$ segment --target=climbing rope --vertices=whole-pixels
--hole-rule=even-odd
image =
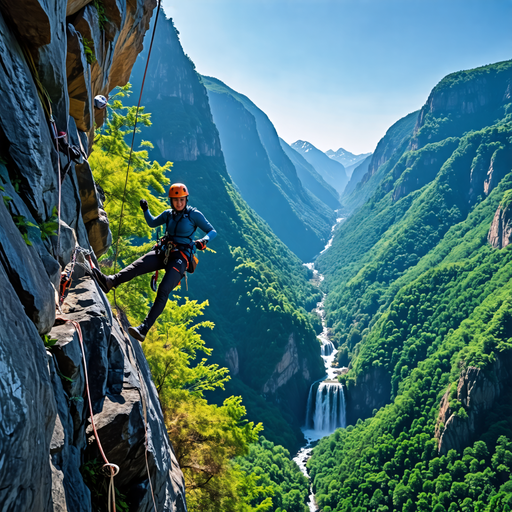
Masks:
[[[132,157],[137,125],[140,106],[145,82],[152,49],[159,14],[160,10],[161,0],[158,0],[155,22],[153,29],[150,45],[149,47],[147,60],[144,73],[138,102],[136,112],[131,144],[126,175],[120,214],[114,257],[114,274],[116,273],[118,254],[118,247],[123,217],[125,200],[126,200],[126,193],[131,162]],[[115,291],[114,289],[114,303],[115,301]]]
[[[140,394],[143,406],[144,425],[145,431],[145,461],[148,478],[154,507],[155,512],[157,511],[153,487],[151,479],[148,458],[148,443],[147,420],[147,406],[145,397],[142,388],[145,388],[144,381],[141,374],[139,366],[137,361],[136,365],[138,373],[141,386]]]
[[[61,283],[61,290],[60,305],[64,302],[65,292],[71,286],[73,272],[76,265],[82,268],[88,275],[92,275],[92,270],[95,266],[91,257],[92,252],[87,250],[76,244],[73,255],[70,269],[66,272],[62,274]],[[144,444],[145,448],[145,462],[152,499],[155,512],[157,512],[156,503],[149,465],[148,454],[148,428],[146,395],[148,392],[136,357],[134,348],[131,344],[129,336],[127,336],[133,356],[130,360],[137,370],[140,384],[140,388],[139,392],[142,404],[145,438]],[[117,468],[117,472],[110,475],[109,496],[109,512],[110,510],[110,503],[114,503],[115,508],[115,492],[113,479],[119,470],[118,466],[109,463],[105,456],[98,437],[94,423],[88,383],[85,356],[83,348],[83,341],[80,326],[77,322],[67,320],[62,318],[62,320],[72,323],[77,331],[82,349],[82,353],[86,378],[86,386],[93,430],[101,453],[105,462],[104,468],[111,467]],[[77,254],[82,254],[84,261],[80,262],[77,258]]]
[[[110,476],[110,480],[108,492],[108,511],[116,512],[114,478],[119,472],[119,466],[108,461],[102,446],[95,424],[89,385],[87,367],[82,333],[80,324],[76,321],[63,318],[59,318],[55,319],[70,323],[74,326],[78,336],[81,348],[85,379],[85,388],[87,396],[91,423],[94,435],[99,449],[104,462],[103,469],[108,469]]]
[[[82,352],[88,401],[92,427],[100,452],[105,463],[103,468],[109,468],[110,476],[108,510],[111,511],[111,503],[115,512],[116,512],[114,478],[119,473],[119,467],[109,462],[104,452],[96,429],[90,396],[83,339],[80,325],[77,321],[64,320],[73,324],[78,334]],[[150,44],[137,107],[127,168],[122,200],[118,229],[116,240],[114,260],[114,274],[116,273],[119,242],[126,198],[126,193],[137,125],[141,101],[155,34],[161,4],[161,0],[158,0],[156,17]],[[146,468],[155,512],[157,511],[153,487],[150,472],[148,458],[147,404],[143,389],[144,383],[137,360],[135,360],[141,386],[140,394],[143,408],[145,435],[145,456]],[[45,109],[51,124],[57,150],[59,152],[58,139],[59,135],[51,111],[50,98],[39,80],[35,66],[32,59],[33,67],[41,103],[46,107],[42,97],[47,97],[49,109]],[[80,248],[76,248],[73,257],[72,266],[65,282],[61,297],[61,303],[63,302],[66,289],[70,286],[74,268],[76,264],[76,255]],[[60,208],[61,204],[60,167],[60,157],[59,159],[59,202],[58,211],[59,219],[58,248],[60,239]],[[91,270],[95,267],[88,251],[87,257]],[[78,262],[88,272],[87,265]],[[115,289],[114,291],[114,303],[115,301]]]

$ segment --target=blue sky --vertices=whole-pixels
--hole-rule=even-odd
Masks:
[[[423,106],[432,89],[446,74],[512,58],[512,0],[162,0],[167,16],[173,17],[185,52],[192,58],[199,73],[218,78],[234,89],[247,96],[268,115],[281,137],[289,143],[299,139],[307,140],[323,151],[341,147],[355,153],[371,152],[389,127],[400,118]]]

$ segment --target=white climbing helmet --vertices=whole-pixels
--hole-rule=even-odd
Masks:
[[[104,109],[107,105],[107,99],[105,96],[101,95],[97,95],[94,99],[94,107],[100,109]]]

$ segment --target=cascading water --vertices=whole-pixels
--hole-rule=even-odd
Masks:
[[[318,386],[316,392],[313,392],[314,386],[310,389],[307,406],[306,431],[313,431],[321,437],[331,434],[335,429],[344,427],[346,426],[345,411],[345,399],[342,385],[337,382],[323,381]]]
[[[310,443],[334,432],[338,428],[344,428],[346,424],[345,399],[343,385],[337,381],[338,369],[332,367],[337,351],[329,338],[329,333],[325,319],[324,303],[326,295],[324,294],[322,301],[317,304],[316,310],[321,319],[323,328],[322,332],[318,337],[321,342],[321,355],[324,361],[326,376],[323,380],[313,383],[309,392],[307,404],[306,422],[303,432],[308,442],[306,446],[300,450],[293,460],[298,464],[303,474],[309,478],[306,466],[307,461],[311,455],[312,447]],[[308,505],[310,512],[316,512],[318,509],[315,503],[314,494],[311,488]],[[313,262],[305,265],[314,272],[314,280],[321,282],[324,278],[314,267]],[[339,217],[332,229],[332,233],[343,219]],[[322,253],[330,247],[334,237],[334,233],[331,238]]]
[[[321,355],[324,356],[328,356],[332,354],[335,349],[335,348],[332,342],[330,341],[326,342],[328,343],[322,345],[321,350]]]
[[[345,408],[345,401],[343,385],[337,381],[338,369],[332,367],[337,351],[329,338],[329,332],[325,322],[324,304],[325,296],[318,304],[316,310],[321,318],[323,330],[319,337],[322,344],[321,353],[326,371],[326,377],[320,382],[313,383],[310,388],[306,410],[306,420],[303,432],[309,443],[330,434],[337,428],[346,427]]]

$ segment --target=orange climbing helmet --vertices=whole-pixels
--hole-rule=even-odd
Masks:
[[[180,183],[176,183],[172,185],[171,186],[169,190],[169,198],[171,198],[175,197],[180,198],[189,196],[189,193],[187,188],[184,184]]]

